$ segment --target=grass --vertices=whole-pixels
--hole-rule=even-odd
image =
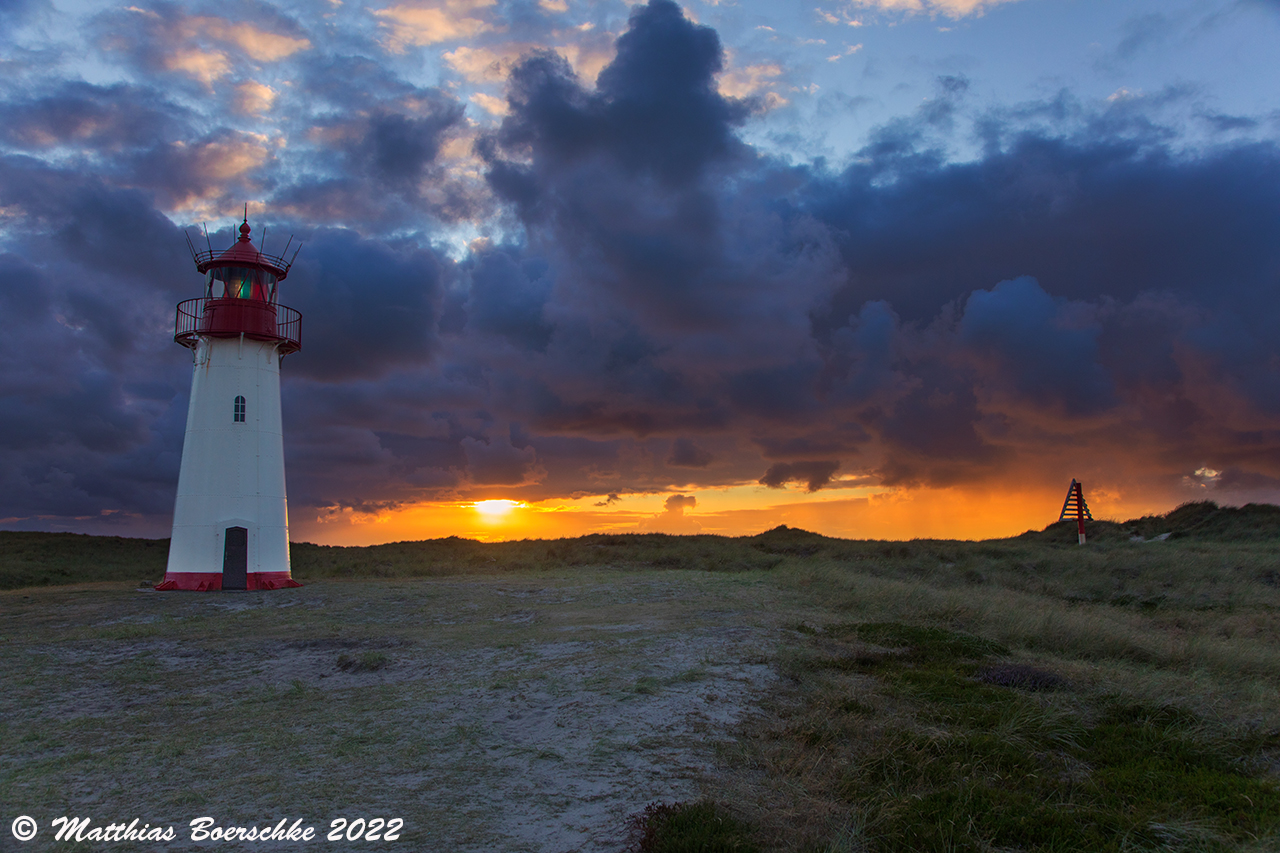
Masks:
[[[337,669],[346,672],[356,673],[377,671],[385,668],[390,665],[390,658],[386,653],[378,651],[368,651],[357,656],[353,656],[343,653],[338,656],[336,663]]]
[[[1280,788],[1249,773],[1243,765],[1261,745],[1253,738],[1218,738],[1200,717],[1173,706],[1145,706],[1106,696],[1067,709],[1008,687],[991,685],[976,677],[983,662],[1009,653],[1001,644],[966,634],[893,623],[833,626],[825,634],[849,645],[850,654],[802,659],[792,666],[825,667],[874,675],[885,695],[911,709],[885,721],[875,736],[853,745],[835,791],[860,811],[869,847],[889,851],[976,851],[1015,848],[1027,851],[1173,849],[1193,843],[1196,850],[1231,850],[1280,826]],[[861,707],[835,708],[835,715],[852,713],[862,725],[868,717]],[[819,745],[805,732],[809,747]]]
[[[164,576],[169,541],[131,538],[92,536],[79,534],[0,531],[0,589],[80,583],[88,581],[135,581],[143,579],[158,581]]]
[[[1100,536],[1087,548],[1055,542],[1052,528],[1045,533],[990,543],[884,543],[880,558],[865,553],[869,543],[821,548],[783,581],[822,597],[811,618],[792,625],[794,639],[780,665],[789,685],[771,703],[774,718],[752,730],[734,759],[739,773],[732,797],[764,804],[748,812],[769,849],[894,851],[1269,850],[1280,848],[1280,716],[1276,709],[1280,671],[1280,596],[1271,580],[1279,542],[1254,536],[1222,541],[1188,535],[1155,542]]]
[[[676,792],[619,782],[608,796],[679,804],[638,814],[654,850],[866,851],[1280,850],[1280,509],[1190,504],[1164,516],[1089,525],[1090,545],[1077,547],[1073,524],[988,542],[838,540],[784,527],[746,538],[621,535],[489,544],[454,539],[359,548],[294,545],[294,574],[309,585],[297,591],[229,596],[136,594],[131,586],[163,574],[163,543],[43,534],[0,534],[0,654],[1,801],[18,803],[67,802],[91,795],[125,809],[141,789],[160,814],[256,814],[289,809],[300,785],[319,813],[359,804],[412,807],[414,845],[563,850],[502,834],[500,815],[557,813],[601,796],[555,788],[683,746],[717,769]],[[757,709],[724,727],[633,716],[695,706],[703,719],[735,689]],[[742,674],[765,663],[779,678],[747,695]],[[712,638],[751,636],[729,656]]]
[[[632,836],[629,853],[757,853],[758,847],[750,837],[749,829],[736,820],[721,807],[710,801],[700,801],[691,803],[652,803],[633,819]]]

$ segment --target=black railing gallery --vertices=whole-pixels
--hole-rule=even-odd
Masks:
[[[301,350],[301,314],[296,310],[286,306],[258,300],[227,298],[195,298],[178,303],[175,324],[175,341],[191,348],[195,347],[199,336],[226,338],[243,336],[255,340],[278,341],[282,355]]]

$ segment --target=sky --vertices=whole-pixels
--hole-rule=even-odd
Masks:
[[[1071,479],[1080,479],[1095,517],[1126,519],[1196,500],[1280,502],[1280,2],[1273,0],[664,0],[356,0],[97,3],[90,0],[0,0],[0,376],[0,528],[164,537],[170,528],[191,378],[191,352],[172,342],[174,304],[203,292],[183,234],[228,246],[244,210],[268,252],[303,242],[279,299],[302,313],[303,351],[284,359],[282,391],[292,539],[335,545],[457,536],[490,540],[643,531],[748,535],[782,524],[849,538],[995,538],[1055,522]]]

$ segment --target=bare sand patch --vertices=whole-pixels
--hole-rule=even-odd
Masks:
[[[672,571],[635,573],[585,571],[566,577],[319,583],[295,590],[232,594],[140,594],[120,588],[37,591],[3,601],[3,735],[1,799],[43,823],[64,814],[93,817],[94,826],[131,817],[176,827],[181,843],[131,849],[190,849],[185,826],[200,814],[237,826],[296,816],[324,831],[335,817],[401,817],[407,822],[398,849],[457,851],[620,851],[628,817],[652,801],[696,799],[717,775],[717,753],[772,684],[777,590],[753,577]]]

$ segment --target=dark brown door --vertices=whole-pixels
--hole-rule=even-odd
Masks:
[[[247,529],[239,526],[225,529],[222,590],[245,590],[247,586]]]

